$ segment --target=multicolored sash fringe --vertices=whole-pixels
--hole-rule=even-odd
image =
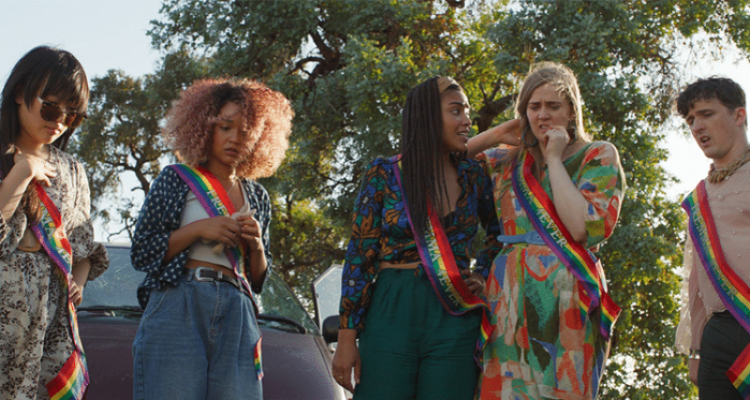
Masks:
[[[224,216],[231,216],[236,210],[225,189],[214,175],[208,170],[201,166],[192,166],[185,164],[175,164],[169,166],[183,179],[202,205],[209,217]],[[236,275],[253,302],[254,302],[250,286],[245,274],[245,252],[242,246],[231,247],[226,245],[225,253]],[[256,344],[255,357],[256,373],[259,381],[263,376],[260,354],[260,341]]]
[[[532,173],[531,168],[534,162],[533,156],[525,151],[515,165],[512,177],[513,188],[519,201],[529,218],[531,223],[547,245],[574,276],[582,287],[581,306],[582,318],[586,317],[599,307],[600,311],[600,330],[605,339],[609,339],[615,322],[620,312],[620,308],[608,295],[601,265],[599,261],[582,245],[575,240],[562,222],[551,200]]]
[[[750,333],[750,288],[736,273],[729,265],[722,250],[715,223],[710,208],[704,180],[695,189],[683,202],[682,206],[688,214],[688,228],[695,249],[701,260],[707,274],[722,302],[739,323]],[[744,399],[750,399],[750,345],[748,345],[726,373],[730,380]]]
[[[488,304],[469,289],[461,275],[451,248],[450,243],[432,203],[428,197],[428,225],[424,236],[415,234],[415,240],[425,272],[438,298],[446,311],[453,315],[460,315],[477,308],[482,308],[483,316],[475,353],[475,359],[480,367],[483,367],[483,349],[494,327],[489,323],[489,309]],[[394,172],[401,190],[405,211],[411,225],[413,225],[405,193],[401,181],[399,157],[394,157],[390,160],[394,166]]]
[[[261,347],[262,340],[262,336],[256,344],[254,350],[254,363],[256,371],[256,375],[258,380],[262,380],[264,374],[262,368],[262,345]]]
[[[71,246],[64,231],[61,227],[61,213],[39,183],[34,181],[36,193],[42,204],[42,216],[40,222],[32,226],[32,230],[46,252],[54,261],[60,269],[64,277],[64,294],[67,298],[67,309],[73,342],[75,347],[73,352],[56,376],[45,385],[51,400],[82,400],[89,382],[89,377],[86,365],[86,359],[79,334],[75,307],[68,294],[72,276],[73,255]]]

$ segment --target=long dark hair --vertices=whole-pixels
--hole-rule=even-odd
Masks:
[[[405,197],[408,203],[412,221],[412,229],[415,235],[423,234],[427,224],[428,215],[427,200],[431,199],[435,208],[438,212],[448,209],[442,203],[443,198],[448,199],[443,170],[443,143],[442,136],[443,128],[441,102],[441,96],[437,81],[441,77],[437,76],[428,79],[413,88],[408,92],[402,115],[401,163],[402,179]],[[459,86],[454,84],[444,90],[462,90]],[[447,196],[440,196],[443,192]]]
[[[14,165],[15,143],[21,131],[21,123],[19,117],[19,104],[16,104],[16,97],[22,95],[26,107],[30,107],[37,97],[43,98],[49,95],[57,96],[60,102],[82,114],[86,112],[89,94],[89,87],[85,72],[79,61],[69,52],[44,46],[40,46],[31,50],[17,62],[3,88],[0,103],[0,172],[5,178]],[[35,194],[32,185],[29,185],[19,205],[29,217],[29,223],[36,222],[40,216],[39,200]],[[52,144],[63,151],[75,129],[68,129]]]

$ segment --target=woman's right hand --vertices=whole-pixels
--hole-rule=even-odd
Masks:
[[[41,158],[30,154],[23,153],[17,146],[14,155],[14,168],[20,168],[29,175],[32,179],[37,181],[46,186],[51,186],[50,178],[56,177],[56,170],[52,165]]]
[[[356,343],[356,330],[352,329],[340,329],[339,332],[337,347],[333,359],[333,376],[337,383],[352,393],[354,392],[354,386],[351,381],[352,373],[354,369],[354,375],[355,383],[359,385],[361,373],[361,361],[358,349]]]
[[[207,242],[216,242],[224,244],[226,246],[235,247],[241,244],[240,230],[241,231],[240,223],[231,217],[223,216],[214,217],[198,220],[191,224],[195,224],[195,228],[200,238]]]

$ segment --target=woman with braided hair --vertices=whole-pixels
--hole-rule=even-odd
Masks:
[[[479,371],[475,358],[481,346],[482,322],[486,308],[481,298],[490,262],[500,247],[494,239],[499,232],[492,199],[492,184],[480,163],[465,157],[471,124],[468,99],[462,88],[450,77],[433,77],[414,87],[408,94],[402,117],[401,155],[389,158],[378,158],[368,165],[353,214],[353,227],[342,278],[339,339],[333,363],[334,378],[344,387],[353,392],[356,400],[377,399],[472,399]],[[476,268],[471,272],[471,243],[481,224],[487,234],[486,246],[476,257]],[[359,336],[359,349],[355,342]]]

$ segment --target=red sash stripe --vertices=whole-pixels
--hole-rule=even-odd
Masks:
[[[446,311],[453,315],[460,315],[476,308],[482,308],[483,316],[475,353],[475,358],[479,366],[483,369],[483,349],[494,327],[489,323],[489,307],[485,301],[471,292],[460,274],[450,243],[432,203],[428,197],[428,226],[424,236],[415,234],[414,238],[419,252],[423,268],[439,300]],[[391,158],[394,173],[402,193],[402,198],[407,217],[412,227],[414,226],[411,217],[400,175],[400,157]]]
[[[203,206],[209,217],[224,216],[230,216],[235,213],[235,208],[230,199],[227,192],[215,176],[207,169],[201,166],[194,167],[186,164],[175,164],[170,166],[185,182]],[[250,296],[251,300],[255,301],[251,294],[251,289],[245,273],[245,252],[243,246],[230,247],[226,245],[225,253],[231,264],[236,275]],[[254,357],[255,361],[256,376],[258,380],[262,380],[263,374],[261,362],[260,340],[255,349]]]
[[[83,398],[89,382],[89,377],[86,365],[86,360],[79,333],[75,307],[69,297],[69,288],[72,281],[72,271],[73,259],[72,248],[62,227],[61,214],[52,200],[37,181],[34,181],[35,191],[42,204],[42,216],[40,222],[32,226],[32,230],[46,252],[60,269],[66,279],[63,281],[64,295],[67,299],[67,312],[70,324],[71,336],[75,347],[73,352],[53,380],[47,383],[46,387],[51,400],[79,400]]]
[[[572,236],[562,222],[552,201],[533,175],[531,169],[534,162],[533,156],[526,150],[516,163],[512,176],[512,184],[518,200],[535,229],[540,235],[545,243],[576,278],[584,290],[581,299],[581,306],[582,318],[592,313],[595,309],[600,309],[600,330],[605,339],[609,339],[616,320],[621,310],[619,306],[611,299],[606,290],[606,283],[600,273],[601,267],[599,261],[581,244],[574,240]]]

